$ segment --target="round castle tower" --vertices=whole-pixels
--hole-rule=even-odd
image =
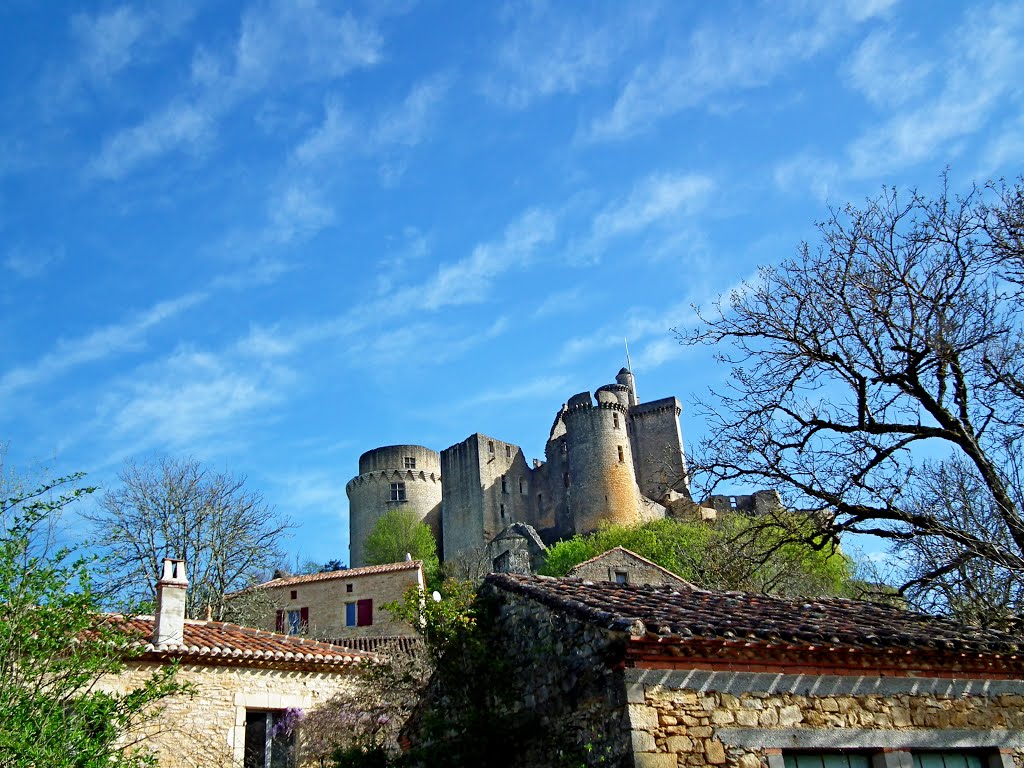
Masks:
[[[568,457],[568,506],[575,532],[584,533],[596,530],[601,522],[620,524],[633,524],[640,518],[639,509],[641,503],[627,427],[628,398],[632,393],[624,387],[609,386],[598,389],[596,407],[586,391],[570,398],[564,416]]]
[[[396,445],[377,448],[366,452],[359,458],[359,474],[347,483],[346,490],[349,499],[350,531],[350,566],[355,567],[366,565],[364,545],[377,520],[387,512],[394,509],[408,509],[414,511],[417,517],[432,527],[436,537],[440,534],[440,514],[442,491],[439,453],[426,447],[415,445]]]

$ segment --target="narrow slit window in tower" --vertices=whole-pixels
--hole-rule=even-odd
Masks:
[[[519,478],[519,488],[520,494],[525,494],[526,492],[525,480],[523,478]]]
[[[570,476],[568,472],[564,473],[564,483],[565,487],[569,487],[570,483]]]
[[[493,441],[488,441],[488,451],[490,454],[494,454],[495,450],[494,449],[494,445]]]
[[[511,446],[505,446],[505,453],[507,458],[511,458],[512,456],[512,450]]]
[[[613,427],[616,429],[620,428],[619,427],[619,420],[618,413],[613,413]]]
[[[504,474],[501,478],[501,491],[504,495],[508,493],[507,482],[507,478]]]
[[[503,520],[506,518],[505,504],[503,503],[499,505],[500,507],[500,515]]]
[[[619,463],[624,463],[624,453],[622,445],[617,446],[618,458]]]

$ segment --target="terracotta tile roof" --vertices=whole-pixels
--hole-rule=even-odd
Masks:
[[[684,585],[693,589],[697,589],[694,585],[676,574],[648,559],[641,556],[636,553],[621,546],[617,546],[594,557],[580,563],[575,566],[569,571],[568,576],[576,576],[583,567],[600,561],[612,553],[619,552],[646,565],[655,569],[666,576],[672,582]]]
[[[152,637],[154,621],[150,615],[126,619],[115,617],[130,631],[137,633],[144,646],[143,657],[178,658],[186,662],[246,666],[339,668],[356,666],[365,661],[376,659],[373,654],[303,637],[291,636],[217,621],[185,620],[182,644],[162,644],[158,646],[146,641]]]
[[[423,560],[412,560],[402,562],[332,571],[313,574],[284,577],[275,579],[252,586],[240,591],[244,592],[249,590],[285,586],[338,579],[358,578],[363,576],[398,572],[406,570],[414,570],[422,568]]]
[[[400,652],[410,655],[414,655],[423,651],[425,647],[421,638],[417,636],[384,636],[380,637],[365,637],[333,638],[328,641],[332,644],[349,648],[357,651],[385,655],[391,653]]]
[[[985,655],[1020,655],[1021,642],[1011,634],[963,625],[947,619],[859,601],[836,598],[808,600],[792,600],[761,595],[683,588],[676,586],[645,586],[508,574],[490,574],[485,581],[492,587],[525,595],[556,610],[566,612],[595,625],[637,636],[656,636],[664,642],[691,643],[706,641],[793,649],[902,650],[941,653],[969,653]]]

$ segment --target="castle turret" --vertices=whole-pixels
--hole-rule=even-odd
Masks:
[[[350,559],[352,568],[365,565],[365,542],[378,519],[391,509],[408,509],[413,511],[419,519],[431,526],[440,546],[441,525],[440,514],[442,496],[440,455],[431,449],[416,445],[394,445],[368,451],[359,458],[359,474],[345,486],[349,500],[350,528]]]
[[[616,377],[616,384],[626,387],[628,394],[628,405],[631,407],[637,405],[639,401],[636,395],[635,379],[631,371],[626,368],[621,368]]]
[[[597,392],[598,403],[594,405],[588,392],[575,395],[569,400],[564,417],[567,432],[568,472],[566,478],[569,513],[576,533],[595,531],[600,523],[633,524],[640,520],[640,494],[636,481],[629,437],[627,431],[627,410],[619,401],[615,392],[603,389]]]

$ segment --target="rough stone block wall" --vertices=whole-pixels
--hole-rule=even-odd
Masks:
[[[155,711],[156,717],[128,734],[129,739],[157,754],[159,768],[238,768],[242,765],[246,709],[263,710],[280,710],[296,708],[308,711],[353,685],[359,684],[358,671],[351,670],[337,674],[223,666],[205,666],[185,664],[179,670],[176,680],[193,686],[194,696],[180,695],[164,700]],[[102,678],[98,688],[111,692],[125,693],[141,686],[160,665],[133,661],[123,674]],[[298,737],[300,765],[313,767],[314,763],[301,760],[301,730]]]
[[[672,584],[686,585],[685,580],[674,576],[655,566],[642,562],[620,550],[610,550],[592,562],[582,564],[571,570],[571,576],[594,581],[605,581],[616,582],[616,572],[626,573],[626,583],[636,585],[653,584],[651,585]]]
[[[887,678],[711,672],[692,672],[630,669],[626,671],[632,741],[638,768],[675,768],[685,766],[736,766],[740,768],[776,768],[781,749],[821,750],[860,749],[879,754],[884,750],[973,749],[997,758],[1000,749],[1019,766],[1024,766],[1024,681],[971,681],[929,678]]]
[[[558,765],[630,766],[629,735],[624,718],[626,702],[621,670],[609,667],[609,648],[615,641],[609,633],[554,613],[537,602],[504,592],[495,628],[504,658],[509,662],[512,677],[509,681],[512,692],[510,710],[501,717],[527,716],[539,718],[535,743],[514,745],[521,754],[516,768],[551,768]]]
[[[383,607],[387,603],[400,601],[411,586],[424,586],[420,581],[420,571],[410,569],[387,573],[375,574],[282,586],[268,589],[274,609],[264,617],[261,627],[272,632],[276,629],[276,610],[299,610],[304,607],[308,609],[309,624],[307,634],[318,639],[342,640],[347,637],[372,637],[410,635],[416,634],[407,623],[396,619]],[[368,626],[346,627],[346,604],[364,599],[373,599],[373,623]],[[294,590],[296,598],[290,598]],[[353,591],[347,591],[350,584]]]

